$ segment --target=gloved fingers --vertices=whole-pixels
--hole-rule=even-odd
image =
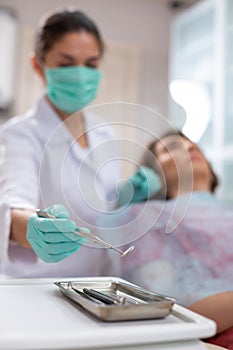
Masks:
[[[50,207],[43,210],[49,214],[53,215],[57,218],[61,218],[68,219],[70,218],[69,213],[67,209],[64,205],[60,204],[56,204]]]
[[[33,247],[34,252],[43,260],[46,262],[51,263],[58,262],[64,259],[72,254],[78,250],[80,248],[75,248],[67,253],[61,252],[63,253],[54,254],[50,254],[44,251],[44,249],[40,247],[40,245],[36,242],[34,242]]]
[[[29,217],[28,221],[28,225],[32,225],[34,228],[44,232],[61,232],[61,233],[74,231],[76,227],[76,225],[73,221],[66,219],[55,219],[41,218],[36,215],[37,214],[33,214]]]
[[[143,195],[144,199],[149,198],[151,197],[161,189],[161,183],[159,175],[152,169],[148,167],[142,166],[138,171],[138,179],[140,176],[141,186],[140,184],[141,190],[141,195]]]
[[[145,172],[145,175],[147,179],[148,187],[148,198],[152,197],[155,194],[161,189],[162,184],[159,176],[154,170],[147,167],[143,167],[143,171]]]
[[[79,242],[74,241],[64,242],[55,242],[57,243],[48,242],[44,241],[43,237],[43,233],[42,236],[38,231],[38,234],[33,237],[30,242],[31,242],[33,246],[35,243],[40,246],[40,247],[45,253],[54,255],[59,254],[66,253],[71,254],[74,249],[75,251],[80,248],[80,246]]]
[[[84,227],[76,227],[75,231],[78,232],[90,233],[90,230],[88,228]]]
[[[134,188],[132,184],[128,182],[127,181],[124,185],[118,188],[118,206],[120,206],[120,207],[127,204],[131,203],[133,196],[134,192]]]
[[[79,235],[71,232],[67,233],[56,233],[58,232],[52,233],[47,233],[41,232],[41,235],[43,235],[43,241],[44,241],[48,243],[61,243],[72,242],[76,242],[80,245],[82,245],[87,242],[87,240],[86,238]]]
[[[82,244],[86,243],[88,240],[87,238],[82,236],[82,235],[83,234],[79,235],[79,231],[81,233],[82,231],[85,235],[85,233],[90,233],[90,230],[88,228],[84,227],[76,227],[74,231],[75,233],[71,232],[73,233],[66,233],[65,231],[64,235],[70,239],[73,240],[78,241]]]
[[[146,177],[149,183],[155,179],[155,178],[159,178],[159,175],[152,169],[148,167],[141,167],[140,171],[143,177]]]
[[[146,200],[150,198],[156,194],[161,188],[161,181],[159,176],[153,169],[143,166],[137,169],[137,170],[119,190],[118,203],[120,206],[131,203]]]
[[[78,234],[78,230],[77,228],[71,232],[46,232],[41,231],[38,229],[37,228],[37,233],[40,235],[42,240],[48,243],[55,243],[75,242],[80,243],[78,244],[82,245],[87,242],[87,239]],[[77,232],[77,234],[75,233],[73,232]],[[89,231],[88,228],[87,231]]]
[[[87,242],[89,240],[86,238],[81,236],[81,235],[73,233],[74,232],[69,233],[65,232],[64,233],[63,235],[67,237],[68,240],[73,241],[79,242],[81,245]],[[78,231],[76,230],[75,230],[76,232]]]
[[[85,243],[87,240],[79,235],[72,233],[64,233],[66,234],[55,232],[42,232],[38,230],[37,229],[37,233],[44,242],[51,243],[62,243],[75,241],[80,244],[80,245]],[[29,237],[30,239],[30,234]]]
[[[150,180],[153,181],[154,176],[157,175],[151,168],[143,166],[140,166],[136,171],[133,176],[129,178],[130,182],[132,183],[134,187],[141,187],[143,183],[148,182],[150,183]]]
[[[82,245],[87,242],[87,239],[77,234],[73,233],[64,233],[66,234],[55,232],[43,232],[37,229],[35,233],[33,230],[28,230],[27,235],[28,240],[32,240],[33,241],[49,243],[54,244],[59,244],[68,243],[72,244],[72,242],[75,242],[81,246]]]
[[[140,186],[142,181],[143,177],[141,170],[142,169],[138,169],[134,174],[134,175],[129,178],[128,181],[135,187],[136,187]]]

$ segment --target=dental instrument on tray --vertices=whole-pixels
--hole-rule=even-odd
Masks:
[[[115,247],[109,243],[103,240],[99,237],[90,233],[89,231],[84,228],[76,228],[78,229],[72,232],[73,233],[79,235],[86,238],[90,241],[98,244],[105,248],[112,249],[117,252],[122,256],[120,257],[124,257],[130,253],[134,250],[134,246],[130,246],[127,250],[123,251]],[[38,209],[37,208],[36,213],[38,217],[53,219],[58,219],[57,217],[42,210]]]
[[[125,297],[121,297],[116,295],[114,296],[103,293],[93,289],[83,288],[83,292],[87,295],[92,297],[105,303],[106,304],[121,304],[121,305],[125,303],[126,299]]]
[[[71,282],[70,285],[71,289],[75,291],[77,293],[83,298],[93,302],[99,305],[104,305],[105,303],[96,298],[93,297],[82,291],[81,291],[73,286]]]

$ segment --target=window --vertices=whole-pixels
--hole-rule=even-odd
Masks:
[[[179,114],[174,106],[174,101],[183,107],[186,115],[182,126],[185,133],[192,139],[198,142],[212,163],[222,182],[218,194],[222,198],[233,201],[233,187],[230,180],[233,172],[233,128],[231,127],[233,119],[233,106],[232,102],[233,84],[233,0],[206,0],[199,3],[175,18],[172,30],[171,39],[172,43],[170,61],[170,90],[173,101],[170,105],[169,118],[178,128]]]

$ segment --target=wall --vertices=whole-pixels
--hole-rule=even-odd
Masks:
[[[33,74],[28,58],[32,45],[34,31],[41,16],[45,13],[58,8],[75,7],[89,14],[97,24],[109,49],[106,53],[106,63],[104,67],[104,83],[105,89],[101,91],[95,103],[100,103],[103,107],[93,110],[109,122],[117,121],[118,125],[114,125],[117,135],[127,140],[119,146],[123,156],[127,154],[129,161],[125,162],[123,168],[126,176],[130,174],[140,158],[146,144],[152,139],[165,131],[168,126],[167,120],[168,90],[168,59],[171,13],[166,1],[162,0],[57,0],[0,0],[0,6],[10,7],[16,12],[19,23],[19,37],[17,45],[18,54],[16,59],[15,82],[14,86],[15,92],[14,110],[10,111],[10,116],[23,113],[36,101],[41,92],[41,85],[38,78]],[[127,102],[130,105],[103,105],[103,103],[108,101]]]
[[[97,22],[104,37],[107,42],[115,43],[136,44],[141,48],[140,73],[139,80],[138,103],[156,109],[166,116],[167,110],[167,78],[169,31],[169,26],[171,14],[166,4],[157,0],[73,0],[69,1],[63,0],[42,0],[38,1],[32,0],[0,0],[0,6],[12,7],[17,13],[19,20],[21,26],[31,27],[33,31],[39,19],[45,12],[60,7],[73,6],[87,12]]]

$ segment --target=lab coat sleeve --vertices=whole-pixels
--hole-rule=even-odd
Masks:
[[[39,159],[37,155],[39,151],[37,143],[33,139],[33,134],[30,135],[31,130],[23,125],[16,125],[2,128],[0,134],[0,238],[1,242],[0,247],[0,260],[1,270],[3,270],[8,258],[8,251],[11,220],[11,208],[16,208],[35,209],[37,205],[39,191],[38,180],[38,169]]]
[[[22,208],[33,209],[37,207],[39,192],[39,164],[40,150],[35,137],[33,137],[33,133],[27,125],[22,124],[7,127],[0,131],[0,187],[1,201],[12,208]]]
[[[7,254],[9,241],[9,237],[11,221],[11,213],[10,209],[8,205],[3,203],[0,203],[0,216],[1,220],[0,233],[1,240],[0,249],[0,272],[2,271],[4,262],[5,262],[7,258]]]

